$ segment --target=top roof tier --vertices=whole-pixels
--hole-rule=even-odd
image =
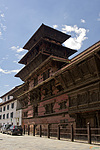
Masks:
[[[25,45],[23,48],[24,49],[30,50],[37,41],[41,38],[47,38],[51,40],[53,40],[60,43],[61,44],[69,38],[71,37],[71,36],[61,32],[57,30],[43,24],[40,26],[40,27],[29,40]]]

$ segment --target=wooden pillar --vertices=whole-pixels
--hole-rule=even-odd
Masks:
[[[33,125],[33,136],[35,136],[35,129],[36,125]]]
[[[40,124],[40,131],[39,129],[40,135],[41,138],[42,134],[42,126]]]
[[[49,139],[50,137],[50,124],[48,124],[47,129],[47,135]]]
[[[28,135],[30,135],[30,125],[28,125]]]
[[[91,144],[91,132],[90,123],[88,121],[87,125],[87,129],[88,139],[88,144]]]
[[[60,140],[60,125],[58,123],[58,127],[57,134],[58,140]]]
[[[96,121],[97,125],[96,123],[96,128],[99,128],[100,124],[99,123],[99,111],[97,111],[96,114]]]
[[[73,143],[74,139],[74,133],[73,128],[73,124],[71,124],[71,140]]]
[[[25,136],[25,124],[24,126],[24,131],[23,132]]]

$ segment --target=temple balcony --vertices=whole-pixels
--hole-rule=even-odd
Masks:
[[[50,55],[52,56],[50,56],[46,59],[44,58],[48,56],[42,54],[41,52],[32,62],[24,67],[20,72],[15,75],[16,77],[20,77],[22,79],[20,80],[26,81],[30,79],[32,80],[33,77],[34,79],[36,74],[39,75],[41,74],[41,71],[39,70],[45,70],[47,68],[52,67],[54,68],[53,64],[54,65],[55,64],[56,66],[55,67],[58,68],[54,71],[56,71],[61,68],[62,65],[66,63],[69,63],[68,59],[61,58]],[[56,61],[56,65],[55,63]]]

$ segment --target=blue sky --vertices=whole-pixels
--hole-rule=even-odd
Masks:
[[[0,96],[1,96],[10,90],[14,87],[22,83],[22,81],[18,78],[14,77],[14,76],[23,66],[22,64],[18,64],[18,62],[27,51],[28,50],[23,50],[22,48],[29,39],[38,28],[43,23],[51,27],[55,28],[72,36],[69,40],[64,43],[65,46],[78,50],[77,54],[81,52],[92,45],[100,40],[100,0],[65,0],[59,1],[61,0],[0,0]]]

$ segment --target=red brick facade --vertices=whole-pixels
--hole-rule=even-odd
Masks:
[[[23,113],[22,114],[22,125],[29,125],[45,123],[70,123],[75,122],[77,127],[85,127],[89,120],[93,126],[100,127],[100,97],[100,66],[99,68],[100,60],[100,42],[98,42],[74,58],[69,62],[68,57],[77,51],[68,48],[63,46],[62,43],[70,37],[70,36],[42,24],[41,26],[23,48],[28,49],[28,53],[20,60],[20,63],[25,64],[25,66],[22,70],[17,73],[16,77],[20,77],[20,79],[24,81],[24,84],[19,87],[14,94],[15,98],[19,101],[20,105],[17,109],[22,109]]]

